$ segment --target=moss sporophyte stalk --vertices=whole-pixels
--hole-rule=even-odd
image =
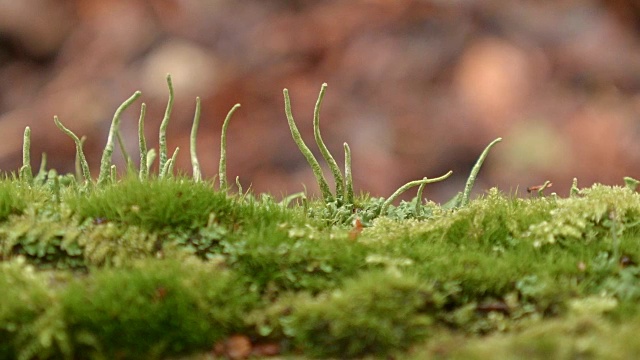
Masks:
[[[313,112],[313,137],[323,159],[317,159],[302,138],[293,117],[288,90],[284,89],[285,114],[293,139],[310,166],[321,193],[317,200],[303,191],[277,200],[269,194],[257,194],[228,182],[226,142],[231,118],[241,105],[232,106],[222,125],[217,183],[202,174],[196,143],[202,107],[197,97],[190,140],[191,179],[174,171],[177,148],[170,155],[166,139],[174,98],[171,76],[167,76],[169,99],[159,131],[159,149],[149,148],[144,136],[146,105],[142,103],[138,120],[139,162],[128,154],[119,128],[123,113],[143,96],[137,91],[115,111],[96,179],[92,175],[83,150],[84,141],[54,116],[55,125],[74,142],[76,150],[76,174],[60,174],[47,167],[45,153],[36,173],[31,166],[31,128],[25,128],[22,165],[16,175],[6,175],[0,182],[0,359],[196,359],[214,350],[230,357],[231,339],[242,338],[255,356],[266,356],[264,350],[304,358],[518,358],[525,352],[533,358],[632,358],[640,351],[634,337],[640,329],[640,244],[640,199],[635,178],[624,178],[624,186],[595,185],[580,189],[575,178],[567,198],[544,195],[551,181],[530,189],[539,195],[518,199],[493,188],[473,201],[470,195],[479,171],[499,137],[483,149],[462,190],[441,206],[423,198],[426,185],[448,179],[452,172],[407,182],[386,198],[354,194],[351,148],[344,142],[344,168],[325,145],[320,130],[320,110],[328,86],[323,83]],[[127,167],[120,178],[112,158],[117,145]],[[411,201],[397,201],[401,194],[417,186],[417,194]],[[325,161],[336,187],[331,188],[319,161]]]

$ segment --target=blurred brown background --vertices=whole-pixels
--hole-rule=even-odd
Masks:
[[[308,144],[313,146],[312,123],[313,107],[322,82],[330,84],[321,114],[323,137],[341,164],[343,141],[352,146],[355,189],[385,197],[405,182],[454,170],[454,178],[427,189],[427,196],[441,202],[461,189],[470,169],[485,145],[498,136],[505,138],[489,156],[475,189],[479,193],[495,185],[508,193],[551,180],[558,194],[565,196],[574,176],[582,187],[597,182],[621,185],[623,176],[640,177],[640,3],[636,0],[483,1],[479,0],[377,0],[359,1],[273,0],[28,0],[22,1],[0,0],[0,169],[15,172],[20,166],[23,127],[32,126],[32,166],[38,167],[41,152],[47,152],[50,166],[62,171],[73,171],[74,143],[53,125],[53,114],[79,135],[87,135],[85,148],[95,176],[115,107],[139,88],[148,107],[146,129],[148,145],[157,148],[157,132],[167,99],[165,73],[172,73],[177,97],[168,134],[170,152],[180,145],[179,168],[190,173],[188,142],[196,96],[203,98],[203,112],[197,147],[206,178],[216,175],[221,121],[234,103],[243,104],[229,126],[228,170],[231,181],[238,174],[244,186],[278,195],[300,191],[304,182],[310,191],[318,191],[312,173],[291,138],[284,113],[282,88],[290,89],[294,115]],[[121,126],[130,151],[137,160],[137,132],[140,101],[126,112]],[[122,169],[121,155],[115,155]]]

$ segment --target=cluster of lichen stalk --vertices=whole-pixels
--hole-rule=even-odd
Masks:
[[[320,131],[320,108],[328,86],[325,82],[321,88],[314,110],[313,127],[315,141],[334,178],[335,184],[335,194],[331,191],[320,164],[302,138],[293,118],[288,90],[283,90],[286,117],[293,139],[311,167],[318,184],[325,204],[333,203],[338,207],[346,206],[354,209],[354,191],[351,164],[351,153],[348,143],[344,143],[345,166],[343,175],[336,161],[323,141]],[[80,138],[68,128],[54,115],[54,121],[57,127],[74,140],[76,151],[76,180],[83,180],[85,186],[102,185],[116,182],[116,165],[111,163],[116,140],[125,159],[128,172],[133,170],[133,161],[127,152],[119,129],[122,113],[143,94],[137,91],[117,108],[112,120],[107,140],[101,159],[99,176],[94,184],[83,149],[84,137]],[[167,75],[166,79],[169,91],[169,97],[164,116],[159,129],[159,152],[158,175],[160,179],[172,176],[174,166],[179,149],[177,146],[170,158],[168,156],[166,133],[174,101],[174,91],[171,76]],[[138,124],[140,162],[138,178],[143,182],[149,178],[150,169],[156,157],[155,149],[147,149],[144,131],[144,123],[147,104],[142,103]],[[416,214],[420,215],[422,194],[426,184],[438,182],[446,179],[453,173],[450,171],[440,177],[417,180],[409,182],[399,188],[385,200],[379,214],[384,215],[388,207],[403,193],[413,187],[418,186],[416,206]],[[463,192],[456,195],[448,205],[453,207],[465,206],[469,201],[470,193],[481,166],[491,147],[502,139],[498,138],[487,146],[471,171]],[[219,187],[221,191],[228,191],[229,187],[226,172],[226,134],[231,117],[241,104],[236,104],[229,111],[223,123],[221,135],[219,170]],[[196,98],[196,108],[190,138],[190,154],[193,172],[193,181],[198,182],[203,181],[196,150],[196,138],[200,120],[201,110],[200,98]],[[19,171],[19,178],[31,182],[34,178],[30,162],[30,128],[26,127],[24,132],[23,155],[23,164]],[[43,154],[39,172],[36,178],[45,178],[46,154]],[[242,192],[238,179],[236,178],[237,189]]]
[[[106,144],[102,154],[99,174],[96,182],[94,184],[89,166],[83,151],[83,145],[85,137],[80,138],[72,131],[63,125],[57,116],[54,116],[54,122],[59,129],[72,138],[76,146],[77,180],[83,180],[85,185],[89,186],[94,185],[100,186],[110,182],[116,182],[116,165],[111,163],[116,140],[126,161],[127,170],[133,170],[133,162],[126,149],[119,129],[122,113],[129,107],[143,94],[137,90],[133,95],[121,104],[117,109],[112,120]],[[177,146],[170,158],[168,156],[166,133],[174,101],[174,91],[171,76],[167,75],[166,79],[169,91],[169,98],[159,132],[159,151],[158,178],[164,178],[172,175],[179,148]],[[150,169],[156,157],[155,149],[147,149],[146,140],[144,133],[144,123],[146,111],[146,104],[142,102],[138,125],[139,145],[140,155],[139,180],[144,181],[149,178]],[[196,139],[201,113],[200,97],[196,101],[196,107],[190,139],[190,152],[193,171],[193,180],[197,182],[202,181],[202,176],[196,150]],[[230,120],[234,112],[239,108],[241,104],[235,104],[227,115],[223,124],[221,139],[221,154],[219,166],[219,173],[220,189],[226,191],[228,187],[226,175],[226,131]],[[30,155],[30,128],[26,127],[24,132],[23,151],[23,164],[19,172],[20,179],[31,182],[34,178],[31,166]],[[39,174],[36,178],[42,174],[46,166],[46,154],[43,154]]]
[[[320,164],[302,138],[293,118],[288,91],[287,88],[283,90],[285,106],[285,111],[293,138],[312,169],[318,184],[325,203],[335,202],[339,206],[354,206],[354,195],[351,165],[351,152],[348,144],[344,142],[345,170],[343,175],[336,161],[324,143],[320,131],[320,108],[328,85],[324,83],[321,88],[314,110],[313,125],[314,137],[317,145],[333,176],[335,183],[335,194],[332,194],[329,186],[323,174]],[[418,186],[416,206],[416,214],[420,215],[422,194],[426,184],[438,182],[446,179],[453,173],[450,171],[440,177],[432,178],[425,177],[420,180],[410,181],[396,190],[383,204],[380,210],[380,214],[384,215],[388,207],[403,193],[413,187]],[[457,207],[466,205],[469,201],[471,191],[477,175],[491,147],[503,139],[497,138],[487,146],[473,168],[465,186],[464,192],[456,196],[450,206]]]

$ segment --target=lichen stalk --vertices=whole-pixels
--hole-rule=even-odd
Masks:
[[[219,169],[219,174],[220,191],[227,191],[228,185],[226,170],[226,139],[227,129],[231,118],[235,112],[241,105],[236,103],[230,110],[224,120],[221,133],[221,137]]]
[[[84,176],[83,175],[82,166],[80,157],[76,155],[74,160],[75,170],[75,177],[76,181],[80,181]],[[80,145],[83,149],[86,139],[86,136],[82,136],[81,138],[80,136]]]
[[[420,217],[422,213],[422,209],[423,193],[424,189],[426,186],[426,182],[424,182],[420,184],[418,188],[416,197],[415,214],[416,217]],[[423,180],[427,180],[426,176]]]
[[[24,131],[23,142],[23,164],[19,171],[19,175],[21,180],[29,182],[33,181],[33,175],[31,165],[30,153],[31,135],[31,129],[27,126]]]
[[[124,111],[136,100],[141,96],[141,92],[137,90],[134,94],[119,106],[114,115],[111,125],[106,145],[103,151],[100,167],[100,171],[97,183],[99,185],[106,183],[110,174],[111,161],[114,148],[114,137],[116,137],[118,132],[121,116]]]
[[[116,134],[116,138],[118,142],[119,147],[123,156],[127,170],[130,170],[132,167],[132,160],[126,149],[126,147],[120,131],[118,130]]]
[[[156,150],[153,148],[152,148],[148,150],[147,155],[146,165],[147,169],[146,171],[148,175],[150,172],[150,170],[153,165],[153,163],[155,160],[157,156]]]
[[[171,75],[167,73],[166,79],[169,91],[169,97],[164,116],[160,126],[159,135],[159,169],[164,169],[165,165],[168,160],[168,153],[167,148],[166,133],[170,117],[172,110],[174,99],[174,90],[172,82]]]
[[[465,206],[469,203],[471,191],[475,182],[477,175],[481,168],[483,163],[492,147],[499,142],[502,141],[502,138],[497,138],[488,145],[481,154],[473,168],[467,180],[460,203],[461,207]]]
[[[334,198],[326,181],[322,173],[320,165],[310,150],[304,142],[293,118],[288,90],[284,89],[283,91],[285,104],[285,114],[286,114],[290,130],[294,141],[303,155],[306,159],[310,166],[318,183],[324,201],[328,203],[334,201]]]
[[[171,164],[169,167],[169,173],[168,173],[170,176],[174,174],[173,173],[174,166],[176,162],[178,153],[180,148],[178,147],[176,147],[176,148],[170,160],[171,160]]]
[[[448,178],[453,172],[449,171],[444,175],[436,178],[430,179],[425,177],[421,180],[417,180],[409,182],[398,189],[387,199],[385,201],[381,207],[380,214],[384,215],[389,205],[394,201],[403,193],[409,189],[416,186],[442,181]]]
[[[177,155],[179,151],[179,147],[176,147],[176,148],[171,158],[166,162],[164,167],[163,167],[159,177],[161,178],[168,177],[172,176],[175,162],[176,162]]]
[[[142,102],[138,125],[138,131],[139,145],[140,159],[139,178],[142,182],[148,178],[149,168],[147,161],[147,151],[146,140],[144,132],[144,121],[146,113],[146,104]]]
[[[323,82],[314,110],[313,127],[315,140],[320,151],[323,157],[327,163],[334,177],[336,190],[335,194],[337,198],[344,196],[344,178],[337,163],[332,155],[323,141],[320,131],[320,109],[327,88],[327,84]]]
[[[112,164],[110,168],[110,179],[112,184],[115,184],[117,181],[117,172],[116,165],[114,164]]]
[[[344,149],[345,161],[345,171],[344,175],[345,179],[345,198],[346,204],[350,205],[354,204],[355,199],[354,193],[352,173],[351,157],[351,153],[349,145],[345,142],[343,145]]]
[[[39,184],[43,183],[47,173],[46,169],[47,159],[47,154],[43,152],[41,156],[41,160],[38,173],[37,174],[34,179],[35,183]]]
[[[201,171],[197,155],[196,143],[197,133],[199,125],[201,112],[201,102],[199,97],[196,97],[196,105],[194,117],[190,137],[190,156],[192,165],[193,173],[193,178],[194,182],[200,182],[202,179]]]
[[[60,121],[57,116],[54,116],[54,122],[59,129],[72,138],[75,143],[76,147],[76,155],[80,162],[83,176],[86,183],[91,183],[91,176],[89,167],[85,156],[83,152],[81,140],[70,130],[63,125]]]

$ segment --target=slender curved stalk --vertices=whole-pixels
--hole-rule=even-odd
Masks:
[[[570,197],[578,196],[580,191],[578,187],[578,182],[577,178],[573,178],[572,187],[571,185],[570,192]]]
[[[147,174],[149,173],[152,166],[153,166],[153,162],[154,162],[157,155],[155,150],[154,148],[150,148],[147,153],[147,158],[146,163],[147,171],[146,169]]]
[[[172,82],[171,75],[167,73],[166,79],[169,90],[169,97],[164,116],[160,126],[159,135],[159,169],[163,170],[168,159],[167,145],[166,138],[166,133],[170,117],[172,110],[174,99],[174,90]]]
[[[548,180],[544,182],[542,186],[538,189],[537,193],[539,197],[545,196],[544,195],[544,190],[545,190],[553,185],[552,184],[551,181]]]
[[[136,91],[133,95],[119,106],[114,115],[111,125],[106,145],[103,152],[97,184],[100,185],[107,181],[110,174],[111,161],[114,148],[114,137],[116,137],[118,133],[119,125],[122,113],[136,100],[141,96],[141,91]]]
[[[160,179],[165,178],[166,174],[170,174],[172,167],[172,160],[170,159],[165,162],[165,165],[161,171],[159,175],[159,177]]]
[[[115,184],[117,181],[117,172],[116,165],[114,164],[112,164],[110,168],[110,179],[112,184]]]
[[[236,176],[235,182],[238,189],[238,194],[239,196],[243,196],[243,189],[241,184],[239,180],[239,176]]]
[[[193,178],[194,182],[201,182],[202,178],[199,162],[197,157],[196,144],[197,131],[199,126],[201,111],[201,105],[200,98],[196,96],[196,106],[194,118],[190,138],[190,154],[193,172]]]
[[[82,149],[82,143],[80,139],[70,130],[63,125],[59,120],[57,116],[54,116],[54,121],[57,127],[61,130],[66,134],[72,138],[75,143],[76,147],[76,155],[80,162],[83,176],[86,183],[91,183],[91,176],[88,164]]]
[[[148,172],[147,157],[148,155],[144,130],[144,121],[146,113],[146,104],[142,102],[141,107],[140,115],[138,123],[138,131],[139,145],[140,159],[139,178],[142,182],[148,178]]]
[[[222,129],[221,134],[221,142],[219,168],[219,176],[220,190],[226,192],[228,189],[228,184],[226,170],[226,139],[227,129],[231,118],[235,112],[241,105],[236,103],[230,110],[224,120]]]
[[[31,138],[31,129],[27,126],[24,131],[23,142],[23,164],[19,171],[19,176],[21,180],[29,182],[33,181],[33,174],[31,166],[30,152]]]
[[[355,200],[353,184],[352,172],[351,161],[351,153],[349,145],[345,142],[343,145],[344,149],[345,159],[345,174],[344,172],[345,180],[345,200],[347,205],[353,205]]]
[[[416,197],[415,214],[416,217],[420,217],[422,212],[422,201],[423,191],[426,185],[425,181],[419,185]],[[423,180],[427,180],[426,176]]]
[[[74,163],[75,167],[75,177],[76,181],[80,181],[83,177],[81,159],[76,154]],[[83,148],[87,138],[86,136],[82,136],[81,138],[80,136],[80,144],[82,148]]]
[[[170,160],[171,160],[171,164],[169,167],[169,175],[173,176],[173,172],[174,166],[176,162],[178,153],[180,148],[178,147],[176,147],[172,156]]]
[[[467,180],[462,197],[460,201],[460,206],[466,206],[469,202],[470,198],[470,194],[478,174],[482,165],[488,154],[490,149],[496,144],[502,140],[502,138],[497,138],[488,145],[481,154],[473,168]]]
[[[381,207],[380,214],[384,215],[389,205],[403,193],[409,189],[413,187],[425,184],[433,183],[441,181],[446,179],[454,172],[450,171],[444,175],[437,178],[429,179],[425,177],[421,180],[417,180],[409,182],[398,189],[386,200]]]
[[[132,168],[132,160],[127,150],[123,140],[121,132],[118,130],[116,134],[116,138],[118,142],[118,144],[122,154],[125,161],[125,166],[128,171]]]
[[[168,177],[172,176],[175,162],[176,162],[177,155],[179,151],[179,147],[176,147],[176,148],[171,158],[166,162],[164,167],[161,172],[159,177],[163,179],[166,175]]]
[[[289,90],[285,89],[283,90],[285,105],[285,111],[292,136],[294,141],[311,167],[320,189],[323,198],[326,203],[334,201],[334,198],[322,173],[320,165],[310,150],[304,142],[293,118],[288,91]]]
[[[58,204],[60,203],[60,183],[58,174],[56,170],[54,169],[50,169],[47,175],[47,178],[52,180],[53,184],[52,193],[53,191],[54,202]]]
[[[42,184],[44,181],[46,177],[47,172],[46,169],[47,158],[47,154],[43,152],[41,156],[41,160],[38,173],[37,174],[34,179],[34,183],[38,184]]]
[[[313,127],[315,140],[323,157],[327,163],[333,175],[335,182],[336,191],[335,193],[337,198],[344,196],[344,178],[337,163],[325,144],[321,136],[320,129],[320,108],[327,88],[327,84],[323,82],[314,110]]]

